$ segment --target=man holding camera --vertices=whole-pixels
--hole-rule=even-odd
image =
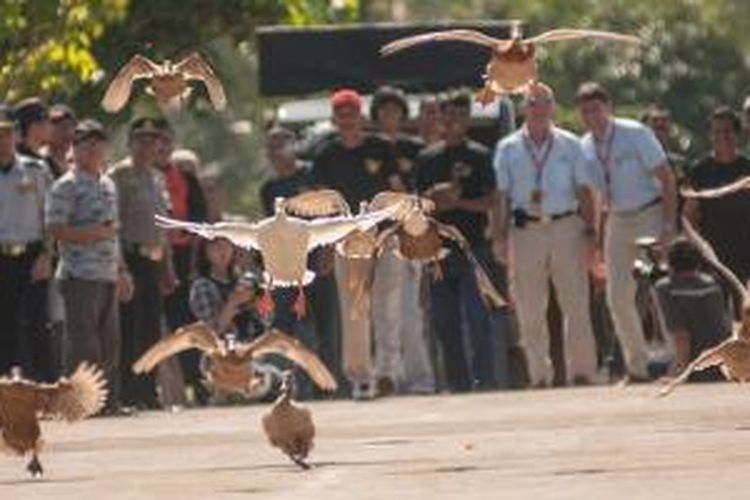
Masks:
[[[510,273],[511,287],[519,323],[522,343],[527,359],[530,384],[534,387],[550,386],[553,380],[553,369],[549,354],[550,344],[546,315],[549,278],[554,282],[564,319],[567,383],[590,384],[597,368],[594,339],[590,321],[587,269],[594,257],[596,233],[592,180],[583,157],[579,140],[571,133],[555,126],[552,121],[555,105],[553,91],[547,86],[539,82],[529,89],[522,103],[526,121],[523,127],[500,142],[496,151],[494,162],[502,211],[500,234],[508,238],[511,257]]]

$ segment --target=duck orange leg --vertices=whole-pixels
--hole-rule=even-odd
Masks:
[[[263,292],[257,303],[257,310],[261,317],[266,318],[270,316],[275,310],[275,305],[273,299],[271,295],[272,285],[272,281],[268,281],[266,288]]]
[[[297,296],[293,305],[293,310],[299,320],[306,316],[306,299],[303,287],[301,284],[298,287],[298,292]]]

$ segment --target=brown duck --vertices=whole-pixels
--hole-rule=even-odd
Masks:
[[[83,362],[69,378],[62,377],[55,383],[38,383],[22,378],[20,372],[16,371],[11,377],[0,378],[0,428],[2,432],[0,443],[11,451],[22,456],[32,454],[27,469],[33,477],[41,476],[44,472],[38,456],[42,446],[39,416],[61,419],[71,422],[83,419],[100,411],[104,404],[107,393],[106,384],[101,371],[92,365]]]
[[[446,256],[448,251],[445,247],[446,241],[455,243],[471,263],[482,298],[487,304],[496,307],[505,306],[506,302],[497,291],[482,267],[476,259],[468,243],[460,231],[454,227],[440,222],[429,215],[436,207],[431,200],[405,193],[391,192],[382,192],[374,197],[370,205],[371,210],[380,210],[393,205],[410,207],[409,211],[404,209],[394,225],[380,232],[377,238],[376,248],[381,249],[389,239],[396,238],[396,255],[405,259],[431,263],[435,266],[437,279],[441,278],[440,267],[440,260]]]
[[[262,418],[262,426],[271,446],[278,448],[295,463],[305,469],[311,468],[305,461],[312,448],[315,434],[315,428],[310,410],[294,401],[295,381],[292,372],[286,371],[283,377],[282,392],[271,408]]]
[[[515,21],[511,26],[511,34],[509,39],[496,39],[478,31],[461,29],[427,33],[403,38],[390,43],[381,48],[381,55],[388,55],[420,44],[441,41],[461,41],[480,45],[491,49],[492,56],[486,68],[485,85],[477,94],[477,101],[485,105],[491,103],[497,95],[523,92],[528,85],[537,80],[537,69],[535,53],[535,46],[542,43],[585,38],[595,38],[605,40],[633,43],[642,43],[638,37],[600,30],[560,29],[550,30],[532,38],[523,38],[520,21]]]
[[[206,87],[209,98],[215,109],[220,110],[226,108],[226,98],[223,86],[208,63],[197,53],[192,53],[175,64],[167,59],[162,64],[158,64],[144,56],[136,54],[120,69],[109,85],[101,103],[105,111],[112,113],[116,112],[123,108],[129,99],[134,81],[144,79],[151,80],[147,91],[155,96],[159,104],[168,104],[176,102],[181,105],[189,96],[191,89],[188,84],[193,81],[201,81]]]
[[[680,384],[687,380],[692,372],[718,366],[727,380],[741,382],[750,382],[750,297],[746,289],[731,271],[719,261],[715,253],[708,243],[698,234],[687,219],[683,218],[683,229],[688,237],[695,242],[706,260],[711,266],[733,285],[734,291],[742,296],[742,302],[741,321],[734,324],[732,336],[717,345],[702,352],[683,371],[680,375],[673,380],[660,391],[659,396],[665,396],[669,394]]]
[[[202,322],[197,322],[177,329],[173,334],[162,339],[155,344],[135,362],[132,368],[135,373],[147,373],[152,371],[159,362],[180,352],[191,349],[198,349],[204,352],[208,359],[205,384],[213,390],[251,395],[261,382],[254,370],[250,361],[268,354],[277,354],[285,357],[303,368],[321,389],[332,392],[338,387],[335,378],[317,356],[296,339],[276,329],[272,329],[250,342],[235,342],[230,336],[222,340],[210,326]]]

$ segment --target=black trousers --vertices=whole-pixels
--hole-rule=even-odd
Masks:
[[[115,407],[119,404],[120,384],[120,355],[121,347],[116,286],[115,282],[96,281],[71,278],[62,281],[61,286],[64,302],[69,344],[67,351],[69,355],[69,369],[74,370],[78,364],[85,361],[96,364],[105,373],[108,389],[108,407]]]
[[[52,357],[52,345],[48,317],[48,280],[31,282],[31,271],[34,261],[42,249],[40,243],[22,255],[14,257],[8,256],[0,256],[0,316],[2,323],[0,330],[0,374],[7,374],[12,366],[20,366],[24,376],[31,379],[43,381],[53,381],[58,375],[53,368]]]
[[[124,405],[146,408],[158,408],[158,401],[156,393],[155,373],[136,375],[132,372],[132,364],[161,337],[161,318],[163,309],[161,287],[162,263],[154,261],[133,252],[125,252],[124,256],[129,271],[133,278],[135,289],[133,298],[120,306],[121,356],[121,400]]]

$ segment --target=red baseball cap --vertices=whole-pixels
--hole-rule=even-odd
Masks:
[[[362,106],[362,98],[356,90],[346,88],[348,89],[340,89],[333,93],[330,99],[331,107],[335,109],[342,106],[353,106],[360,110]]]

